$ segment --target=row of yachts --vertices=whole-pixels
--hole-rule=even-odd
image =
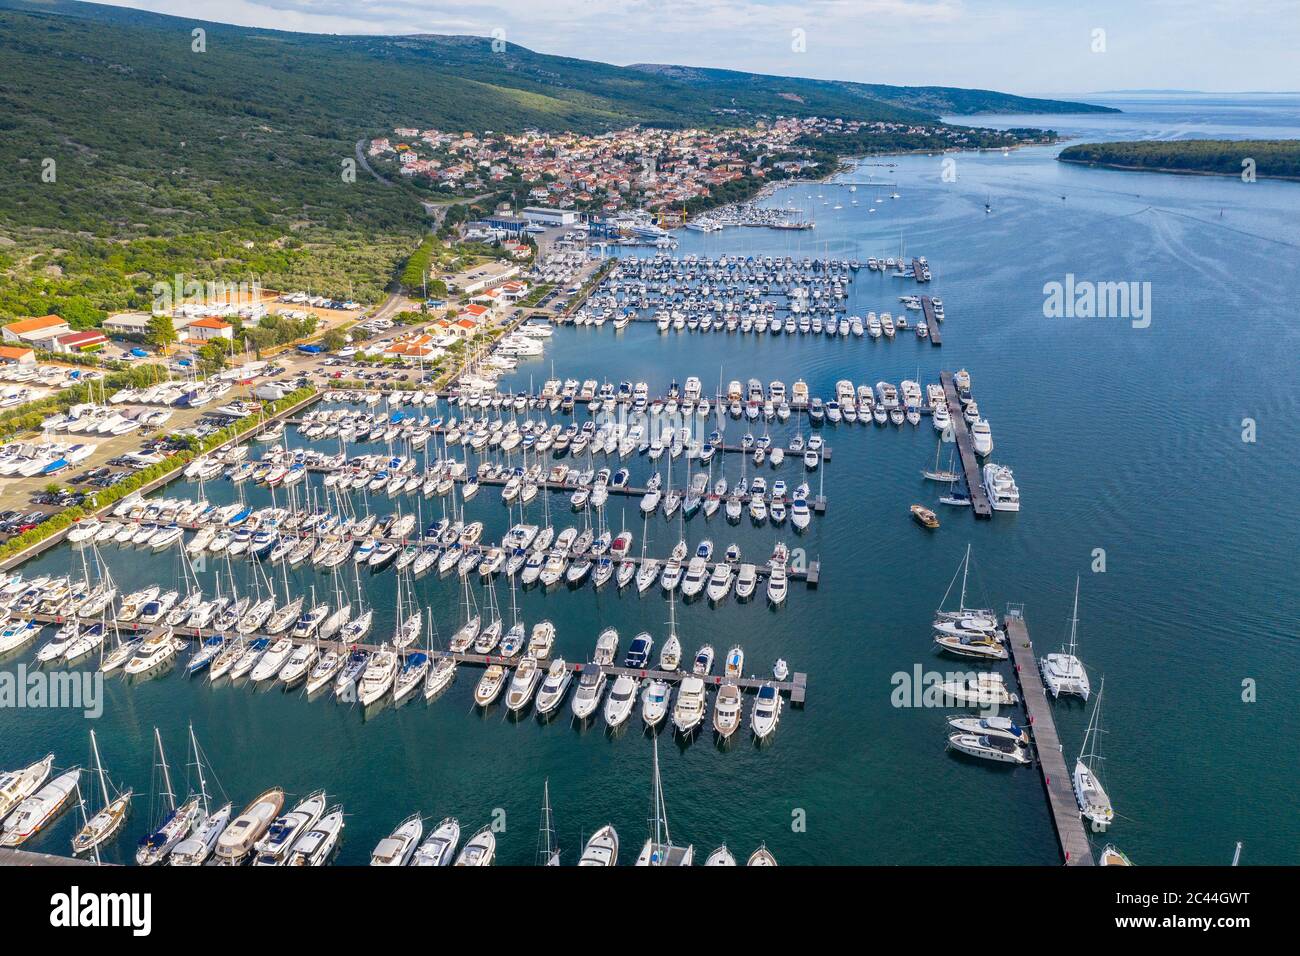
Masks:
[[[177,801],[158,730],[154,731],[162,783],[157,802],[161,813],[135,845],[134,861],[141,866],[325,866],[335,858],[348,820],[344,808],[320,789],[291,803],[284,788],[274,786],[257,795],[238,814],[232,801],[216,807],[210,796],[193,727],[189,729],[199,781],[198,792]],[[74,855],[95,859],[120,836],[132,808],[133,790],[113,788],[101,760],[95,734],[91,731],[96,776],[103,801],[94,815],[80,788],[84,770],[78,766],[55,774],[53,753],[17,770],[0,773],[0,846],[20,847],[43,832],[71,806],[79,807],[83,822],[71,842]],[[369,852],[370,867],[489,866],[497,861],[497,830],[489,823],[466,837],[459,820],[452,815],[427,825],[423,816],[417,812],[404,819]],[[619,864],[620,838],[613,824],[603,825],[584,841],[577,866],[613,866]],[[548,795],[543,805],[543,825],[539,864],[560,865],[560,850],[554,844]],[[664,837],[652,834],[635,860],[637,866],[662,865],[666,860]],[[706,866],[737,866],[736,856],[723,844],[708,855]],[[775,856],[762,844],[747,859],[748,866],[776,866]],[[675,863],[693,863],[693,846],[673,855]]]
[[[617,533],[591,526],[557,528],[521,522],[511,527],[499,545],[483,543],[484,522],[441,518],[430,523],[417,538],[415,514],[368,515],[346,518],[325,509],[309,511],[269,507],[254,509],[240,502],[224,506],[185,499],[126,499],[106,519],[82,518],[67,535],[74,546],[118,545],[162,551],[181,546],[189,556],[238,556],[293,567],[306,563],[327,571],[349,563],[376,573],[391,567],[418,577],[430,572],[466,577],[476,572],[485,582],[502,573],[528,587],[581,586],[590,578],[597,589],[613,581],[619,590],[634,585],[643,594],[657,581],[665,592],[679,591],[689,600],[705,592],[712,603],[723,601],[733,589],[739,601],[748,600],[765,577],[767,598],[775,606],[784,602],[789,589],[789,547],[779,541],[763,566],[743,561],[740,547],[732,543],[716,561],[712,539],[705,538],[691,550],[682,538],[666,559],[632,555],[633,533],[625,529]],[[61,578],[57,594],[30,585],[12,592],[19,609],[94,618],[113,601],[106,589]],[[795,522],[806,503],[807,487],[795,489]],[[750,513],[769,500],[751,484]],[[714,495],[697,499],[714,508],[726,489],[715,484]],[[783,489],[774,484],[771,508],[784,505]],[[190,527],[198,530],[187,541],[183,538]],[[674,506],[685,515],[691,504]],[[580,485],[574,495],[591,493]]]

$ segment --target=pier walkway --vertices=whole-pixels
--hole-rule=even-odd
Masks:
[[[1094,862],[1092,851],[1077,804],[1052,713],[1023,617],[1019,611],[1009,611],[1005,619],[1007,639],[1010,645],[1022,702],[1025,708],[1051,815],[1065,864],[1071,866],[1093,866]]]
[[[941,371],[940,375],[948,406],[953,429],[974,513],[977,518],[989,519],[992,515],[992,508],[984,488],[978,461],[964,415],[963,407],[958,396],[952,373],[948,371]]]
[[[920,299],[931,345],[939,348],[942,344],[941,324],[936,316],[932,299],[927,295],[921,295]]]

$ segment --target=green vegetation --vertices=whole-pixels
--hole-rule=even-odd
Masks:
[[[314,292],[375,303],[411,262],[431,226],[418,200],[437,194],[400,176],[384,186],[355,162],[357,142],[398,127],[517,131],[530,128],[595,132],[639,123],[665,127],[738,125],[777,115],[840,116],[846,119],[934,121],[930,109],[969,106],[1051,110],[1060,104],[965,91],[910,91],[831,82],[708,71],[648,71],[535,53],[513,44],[496,54],[487,38],[431,36],[328,36],[250,29],[67,0],[0,0],[0,165],[8,174],[0,184],[0,319],[56,312],[76,328],[94,328],[112,310],[149,308],[154,284],[184,277],[262,282],[263,288]],[[440,206],[439,238],[468,218],[479,217],[503,196],[519,195],[522,184],[510,183],[499,194]],[[206,30],[201,51],[190,31]]]
[[[1060,161],[1120,168],[1182,173],[1204,173],[1239,176],[1249,168],[1257,178],[1300,179],[1300,140],[1188,140],[1175,141],[1151,140],[1078,144],[1067,147],[1057,156]]]

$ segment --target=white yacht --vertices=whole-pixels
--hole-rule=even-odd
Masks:
[[[1027,745],[1018,740],[999,735],[956,732],[948,736],[948,747],[968,755],[992,761],[1028,765],[1031,761]]]
[[[734,683],[729,682],[723,684],[719,689],[714,702],[713,724],[716,732],[724,739],[731,737],[740,725],[742,717],[743,697],[739,687]]]
[[[989,455],[993,449],[993,443],[989,423],[981,417],[971,424],[970,430],[974,452],[982,457]]]
[[[943,682],[940,686],[943,699],[952,701],[962,706],[980,707],[1009,706],[1018,703],[1018,696],[1008,691],[1001,675],[995,672],[981,672],[963,679],[959,678]]]
[[[613,826],[607,824],[596,831],[587,842],[578,864],[580,866],[613,866],[617,864],[619,844],[617,832]]]
[[[417,812],[404,820],[390,835],[379,842],[371,854],[370,866],[406,866],[413,855],[423,833],[423,821]]]
[[[536,704],[537,714],[544,716],[555,710],[563,700],[572,678],[572,672],[563,658],[558,657],[550,663],[546,677],[537,693]]]
[[[988,463],[983,468],[983,482],[985,491],[993,510],[1018,512],[1020,508],[1020,495],[1011,469],[1007,466]]]
[[[677,702],[673,709],[673,724],[679,734],[688,735],[694,732],[703,721],[707,705],[706,688],[703,680],[695,675],[682,679],[677,692]]]
[[[571,706],[574,716],[581,721],[591,716],[599,706],[608,679],[604,671],[598,665],[584,668],[573,697]]]
[[[625,674],[617,676],[606,700],[604,712],[606,723],[612,728],[616,728],[623,724],[631,714],[636,702],[636,693],[640,682],[635,678]]]
[[[766,683],[759,689],[751,711],[751,728],[756,738],[763,740],[771,735],[778,723],[783,704],[783,699],[772,683]]]
[[[653,728],[658,726],[667,714],[670,704],[672,691],[671,687],[666,681],[655,679],[646,682],[641,697],[642,701],[641,712],[643,721],[647,727]]]
[[[460,828],[458,820],[453,817],[447,817],[440,822],[415,852],[409,864],[413,866],[446,866],[451,864],[460,838]]]
[[[1064,694],[1072,694],[1082,697],[1086,702],[1090,695],[1090,681],[1082,663],[1076,654],[1077,645],[1078,601],[1079,580],[1076,576],[1076,587],[1069,642],[1060,652],[1047,654],[1040,659],[1040,668],[1045,686],[1055,699]]]

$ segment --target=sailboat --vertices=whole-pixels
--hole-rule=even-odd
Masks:
[[[690,866],[693,862],[693,844],[682,847],[673,844],[669,832],[659,767],[657,735],[653,735],[653,775],[652,792],[653,816],[651,836],[646,841],[637,859],[636,866]]]
[[[548,866],[560,866],[560,849],[556,843],[551,808],[549,802],[549,779],[544,781],[544,796],[541,819],[537,857],[537,865]]]
[[[79,854],[94,851],[114,837],[126,820],[132,797],[132,790],[128,789],[115,797],[110,796],[108,784],[98,749],[95,733],[91,729],[90,738],[97,773],[103,798],[103,806],[94,816],[86,820],[85,824],[72,841],[73,852]]]
[[[1081,660],[1076,656],[1077,638],[1079,578],[1076,576],[1076,587],[1069,642],[1060,652],[1045,655],[1040,661],[1040,668],[1045,685],[1054,698],[1059,698],[1063,694],[1075,694],[1087,701],[1090,695],[1090,682]]]
[[[969,543],[961,568],[961,586],[958,609],[952,610],[943,610],[943,606],[946,602],[956,580],[955,574],[935,615],[934,629],[941,633],[957,634],[969,631],[991,633],[997,628],[996,613],[990,609],[969,608],[965,605],[971,549]]]
[[[165,813],[154,830],[140,840],[136,855],[136,864],[143,866],[155,865],[162,862],[179,842],[188,836],[199,812],[199,797],[193,797],[177,808],[160,735],[156,726],[154,730],[163,787],[158,796],[165,799]]]
[[[1103,759],[1098,752],[1099,748],[1101,702],[1105,684],[1103,679],[1089,720],[1080,754],[1076,761],[1072,776],[1073,787],[1081,815],[1100,829],[1104,829],[1113,821],[1114,813],[1111,802],[1097,775],[1096,766]]]
[[[222,833],[230,821],[234,806],[229,802],[214,812],[210,811],[209,800],[202,768],[202,759],[191,722],[189,729],[190,738],[200,790],[200,813],[193,832],[174,847],[168,859],[168,864],[172,866],[198,866],[203,864],[212,853]]]

